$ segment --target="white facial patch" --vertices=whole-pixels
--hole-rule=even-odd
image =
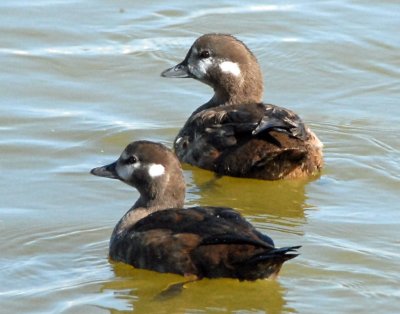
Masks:
[[[138,161],[133,164],[119,163],[117,163],[116,170],[117,173],[120,178],[126,181],[130,180],[135,170],[141,167],[141,163]],[[121,160],[125,160],[129,158],[129,155],[124,151],[121,156]]]
[[[214,60],[213,58],[209,58],[203,59],[198,60],[198,52],[196,48],[193,48],[190,56],[188,62],[188,67],[190,72],[197,78],[201,79],[205,77],[209,69],[213,64]]]
[[[192,65],[190,64],[188,65],[189,69],[189,70],[195,77],[200,78],[200,79],[205,77],[209,69],[212,65],[213,64],[213,60],[210,58],[206,58],[208,59],[200,59],[196,65]]]
[[[222,72],[234,75],[235,76],[239,76],[241,73],[238,63],[233,62],[229,61],[223,61],[223,62],[219,64],[219,66]]]
[[[156,177],[163,175],[165,173],[165,169],[163,165],[159,164],[151,164],[148,166],[148,170],[149,176],[153,178]]]
[[[176,139],[175,143],[178,144],[184,139],[181,137],[180,137]]]
[[[136,163],[132,165],[128,164],[123,165],[117,164],[116,169],[116,171],[119,177],[124,180],[126,181],[130,180],[135,169],[136,169],[141,166],[139,162]]]

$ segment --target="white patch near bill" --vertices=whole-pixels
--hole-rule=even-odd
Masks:
[[[220,62],[219,66],[222,72],[231,74],[235,76],[239,76],[241,73],[238,63],[233,62],[229,61],[225,61],[221,63]]]
[[[156,177],[163,175],[165,173],[165,169],[163,165],[159,164],[150,164],[148,168],[148,170],[149,176],[153,178]]]
[[[210,58],[206,59],[203,59],[199,61],[198,60],[198,64],[193,66],[194,65],[189,64],[189,69],[193,75],[194,74],[197,78],[203,78],[207,75],[209,68],[212,66],[213,60]]]
[[[119,177],[124,180],[126,181],[130,180],[131,177],[134,171],[137,167],[136,163],[135,165],[123,165],[117,164],[116,169],[116,171]]]
[[[208,72],[209,68],[213,65],[214,59],[212,58],[200,59],[199,61],[197,54],[198,53],[196,49],[194,48],[193,47],[188,63],[188,68],[191,74],[192,73],[196,78],[200,79],[204,78]]]

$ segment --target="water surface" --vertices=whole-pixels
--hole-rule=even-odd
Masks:
[[[270,2],[201,1],[195,4],[184,1],[73,1],[59,0],[15,1],[5,0],[0,3],[0,145],[1,149],[0,262],[0,312],[7,313],[255,313],[354,313],[359,312],[396,313],[400,311],[399,239],[400,133],[399,119],[400,73],[399,5],[393,1],[308,1]],[[226,178],[213,182],[209,172],[185,166],[188,189],[186,205],[222,205],[235,207],[261,230],[273,237],[277,245],[302,245],[301,256],[285,264],[279,281],[240,282],[228,279],[205,280],[187,285],[181,294],[166,300],[155,297],[169,285],[182,280],[180,276],[150,272],[109,262],[107,258],[108,240],[114,225],[139,195],[119,182],[92,177],[88,173],[91,168],[113,161],[129,141],[144,139],[158,141],[170,146],[179,129],[193,110],[210,98],[212,90],[196,81],[164,79],[159,76],[161,71],[181,60],[196,37],[207,32],[233,33],[246,43],[259,59],[265,79],[265,101],[291,108],[300,114],[325,144],[325,168],[320,178],[309,181],[271,182]]]

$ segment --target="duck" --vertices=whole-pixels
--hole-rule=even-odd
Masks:
[[[259,231],[236,210],[226,207],[205,207],[199,206],[184,208],[185,190],[185,182],[180,162],[172,150],[159,143],[141,140],[130,143],[114,163],[92,169],[91,173],[96,176],[117,179],[136,189],[140,196],[134,204],[117,223],[112,233],[109,245],[109,256],[111,260],[128,264],[140,269],[145,269],[163,273],[173,273],[198,280],[204,278],[234,278],[240,280],[275,279],[278,275],[283,263],[297,256],[300,246],[292,246],[276,248],[272,239]]]
[[[322,143],[297,114],[290,110],[276,105],[263,103],[263,78],[259,64],[255,56],[245,44],[232,35],[226,34],[212,33],[200,36],[192,45],[183,61],[176,65],[163,71],[160,76],[168,78],[192,78],[210,86],[214,91],[212,98],[193,112],[179,132],[174,141],[174,149],[181,162],[212,171],[219,175],[270,180],[302,178],[318,175],[323,167]]]

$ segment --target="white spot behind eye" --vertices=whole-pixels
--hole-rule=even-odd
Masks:
[[[220,62],[219,66],[222,72],[227,73],[233,74],[235,76],[239,76],[241,72],[238,63],[233,62],[229,61],[225,61],[221,63]]]
[[[165,169],[163,165],[159,164],[150,164],[148,168],[148,170],[149,176],[153,178],[159,176],[163,175],[165,173]]]

